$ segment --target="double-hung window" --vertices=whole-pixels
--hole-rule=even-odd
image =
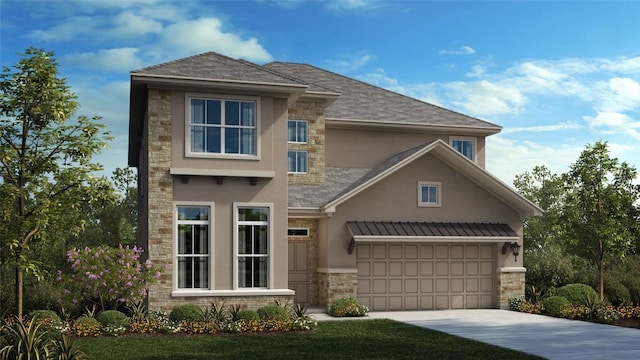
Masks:
[[[308,144],[308,122],[300,120],[288,120],[288,143],[293,144]],[[302,174],[308,172],[308,152],[306,151],[292,149],[288,151],[288,172]]]
[[[270,257],[270,233],[271,207],[268,206],[236,205],[235,215],[237,260],[237,288],[269,288]]]
[[[210,275],[211,263],[210,244],[211,230],[212,206],[184,206],[180,205],[176,207],[177,215],[177,289],[210,289]]]
[[[189,97],[189,121],[190,153],[237,155],[257,155],[257,105],[256,101],[224,99],[216,99]]]
[[[451,146],[456,150],[462,154],[469,159],[473,161],[475,160],[475,143],[473,139],[469,139],[451,138]]]
[[[418,207],[437,207],[441,206],[441,186],[439,182],[433,182],[420,181],[418,184]]]
[[[308,122],[300,120],[288,120],[288,143],[308,143]]]
[[[308,173],[308,154],[306,151],[288,150],[288,173]]]

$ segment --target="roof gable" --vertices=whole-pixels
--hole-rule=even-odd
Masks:
[[[537,216],[543,213],[541,209],[516,191],[482,168],[465,157],[440,139],[436,140],[398,154],[384,162],[345,189],[323,207],[326,212],[335,212],[338,206],[387,177],[426,154],[432,154],[505,203],[520,213],[520,217]]]

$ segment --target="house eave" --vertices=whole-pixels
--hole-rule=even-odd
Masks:
[[[324,122],[328,128],[345,129],[357,129],[386,130],[392,129],[397,130],[442,134],[463,134],[485,136],[493,135],[499,133],[503,128],[499,126],[489,127],[477,127],[461,125],[450,125],[428,124],[400,122],[390,122],[378,120],[355,119],[341,118],[335,118],[327,117]]]

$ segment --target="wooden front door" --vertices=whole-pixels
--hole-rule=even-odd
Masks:
[[[296,303],[309,303],[309,285],[308,262],[308,241],[288,241],[288,288],[295,291],[295,297],[294,299]]]

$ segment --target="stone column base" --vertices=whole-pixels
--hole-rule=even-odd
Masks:
[[[329,308],[332,302],[336,299],[346,297],[356,297],[357,285],[357,269],[328,269],[318,268],[319,306]]]
[[[525,298],[525,278],[526,268],[522,267],[504,267],[499,269],[497,289],[498,293],[498,305],[500,309],[509,309],[509,299],[514,298]]]

